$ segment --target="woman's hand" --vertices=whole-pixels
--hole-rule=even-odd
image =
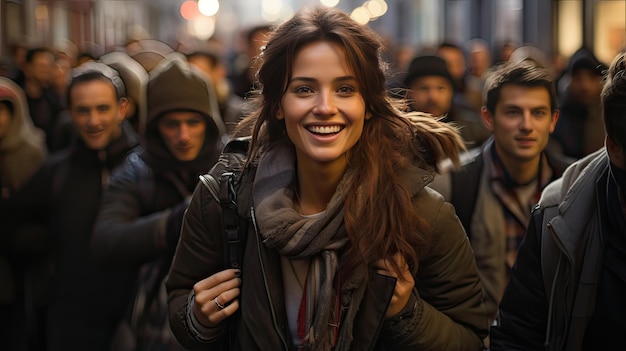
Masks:
[[[239,308],[239,300],[237,298],[240,294],[240,289],[241,281],[239,278],[240,270],[232,269],[227,269],[200,281],[194,285],[194,314],[197,320],[203,325],[209,327],[215,327],[227,318],[235,313]]]
[[[389,318],[398,314],[405,307],[409,300],[413,290],[415,283],[413,276],[406,261],[400,254],[396,254],[392,258],[397,264],[401,271],[401,277],[394,270],[390,260],[386,259],[377,260],[374,265],[378,273],[383,275],[390,276],[397,278],[394,294],[388,307],[385,317]]]

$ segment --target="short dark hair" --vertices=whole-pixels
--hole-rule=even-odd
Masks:
[[[486,81],[483,93],[486,109],[494,115],[496,106],[500,98],[502,87],[508,85],[517,85],[530,88],[539,87],[543,87],[548,91],[550,98],[550,109],[553,114],[557,108],[557,100],[555,87],[552,76],[549,71],[536,65],[529,61],[522,61],[518,62],[512,62],[503,64],[495,71],[489,75]]]
[[[603,110],[603,117],[607,134],[614,142],[619,143],[624,151],[626,151],[626,53],[622,52],[616,56],[611,64],[605,77],[605,81],[601,95],[601,102]]]

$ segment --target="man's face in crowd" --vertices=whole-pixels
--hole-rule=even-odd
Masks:
[[[602,87],[602,81],[601,77],[591,70],[585,69],[579,69],[573,75],[569,86],[569,90],[574,100],[588,106],[594,104],[599,104]]]
[[[53,75],[55,66],[55,59],[54,55],[50,52],[45,51],[37,53],[33,58],[31,62],[27,63],[26,66],[27,77],[38,84],[43,87],[47,87],[51,85],[53,79]]]
[[[454,92],[452,84],[445,78],[438,76],[425,76],[414,79],[409,86],[408,97],[412,102],[412,106],[413,110],[421,111],[432,114],[434,116],[441,116],[449,112],[452,102]]]
[[[200,113],[185,111],[179,111],[175,112],[169,112],[162,116],[158,122],[158,128],[166,146],[171,153],[180,161],[191,161],[197,158],[204,144],[206,128],[206,123],[205,119]]]
[[[545,87],[528,87],[509,83],[501,88],[500,97],[495,107],[494,115],[483,107],[482,116],[485,125],[494,135],[496,150],[505,163],[510,162],[527,162],[536,160],[547,145],[550,135],[554,130],[559,116],[558,111],[551,112],[550,94]]]
[[[121,123],[125,117],[126,109],[126,99],[117,100],[115,88],[112,83],[99,79],[84,82],[80,82],[73,86],[70,92],[70,113],[75,128],[79,135],[84,141],[88,148],[95,150],[101,150],[105,148],[114,140],[121,135]]]

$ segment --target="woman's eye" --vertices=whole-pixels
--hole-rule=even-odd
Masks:
[[[299,86],[301,87],[296,87],[294,90],[295,93],[302,94],[307,94],[312,92],[312,90],[310,87],[304,86]]]
[[[350,86],[343,86],[338,89],[338,93],[343,94],[350,94],[356,91],[356,90],[354,87]]]

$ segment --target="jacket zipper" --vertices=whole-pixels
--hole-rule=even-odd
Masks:
[[[278,325],[276,314],[269,289],[269,285],[266,279],[266,273],[265,269],[261,255],[261,247],[262,243],[260,241],[257,245],[257,250],[259,261],[260,266],[262,271],[264,284],[267,295],[270,301],[270,308],[272,316],[272,320],[274,328],[276,332],[280,338],[284,348],[284,350],[288,350],[287,343],[283,335],[281,330]],[[255,234],[257,237],[259,236],[258,229],[255,217],[254,208],[255,207],[251,206],[250,211],[252,221],[254,228]]]
[[[563,255],[567,258],[570,269],[568,280],[563,285],[563,290],[566,291],[568,290],[567,286],[573,281],[575,280],[574,275],[573,263],[574,261],[571,253],[566,250],[563,244],[551,223],[548,223],[548,227],[553,237],[555,243]],[[562,349],[565,344],[569,328],[570,310],[572,304],[573,306],[573,300],[571,292],[565,296],[566,302],[566,308],[564,308],[565,329],[561,338],[561,345],[559,345],[559,349]],[[553,279],[553,284],[557,281],[557,277],[558,269]],[[560,262],[556,265],[560,267]]]

